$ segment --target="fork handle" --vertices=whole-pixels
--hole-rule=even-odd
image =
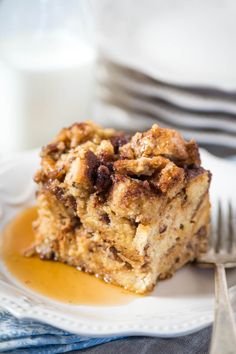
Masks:
[[[211,345],[210,350],[210,354],[236,354],[236,327],[234,315],[232,307],[230,303],[228,292],[226,276],[225,268],[223,264],[216,264],[215,273],[215,295],[216,299],[215,306],[215,318],[213,326],[213,331]]]

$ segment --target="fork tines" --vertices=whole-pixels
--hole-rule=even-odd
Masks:
[[[235,237],[234,213],[233,208],[232,201],[228,201],[226,206],[223,210],[223,203],[219,199],[217,206],[217,219],[216,226],[214,234],[210,238],[211,247],[213,248],[216,253],[222,252],[232,253],[235,245]]]

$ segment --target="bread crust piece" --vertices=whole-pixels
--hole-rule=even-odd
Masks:
[[[67,263],[90,273],[96,274],[106,280],[138,293],[144,293],[152,289],[158,280],[169,276],[186,263],[195,259],[200,249],[204,250],[209,231],[209,213],[210,209],[208,192],[210,181],[210,174],[200,166],[200,160],[197,146],[194,141],[187,142],[175,131],[154,126],[148,132],[138,133],[131,137],[111,129],[104,129],[90,122],[85,122],[63,129],[53,141],[41,151],[41,169],[36,173],[35,180],[39,186],[37,196],[38,218],[34,225],[35,231],[35,252],[43,259],[51,259]]]

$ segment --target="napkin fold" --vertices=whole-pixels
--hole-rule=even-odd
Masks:
[[[94,346],[112,341],[124,337],[117,337],[93,338],[81,336],[69,333],[49,325],[36,321],[28,319],[18,319],[5,310],[0,310],[0,353],[16,353],[45,354],[64,353],[75,350],[85,349]]]

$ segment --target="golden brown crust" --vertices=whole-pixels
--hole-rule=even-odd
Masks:
[[[120,175],[129,176],[133,179],[142,179],[144,183],[139,183],[139,192],[142,188],[144,195],[151,186],[154,191],[174,196],[184,185],[185,178],[191,166],[198,167],[200,162],[197,146],[193,141],[186,143],[179,133],[172,130],[160,128],[155,124],[148,132],[138,133],[131,138],[116,132],[110,129],[104,130],[90,122],[73,125],[61,131],[57,137],[46,147],[42,151],[41,170],[35,175],[35,182],[45,184],[55,184],[67,189],[76,185],[78,192],[83,194],[95,192],[101,193],[105,192],[120,180]],[[131,183],[129,188],[135,188],[127,194],[137,194],[137,183]]]
[[[169,129],[164,128],[160,128],[158,125],[154,124],[150,130],[146,132],[142,133],[136,133],[132,138],[130,142],[121,148],[121,158],[126,158],[130,159],[131,157],[136,158],[143,157],[164,156],[174,161],[187,164],[187,165],[194,164],[198,166],[200,165],[200,160],[197,146],[194,141],[186,142],[181,135],[177,131]]]
[[[194,141],[186,142],[180,134],[173,130],[161,128],[155,125],[148,131],[131,136],[109,129],[104,129],[90,122],[84,122],[63,129],[53,141],[42,150],[41,169],[34,175],[39,187],[37,199],[39,210],[39,217],[35,225],[36,235],[35,249],[41,258],[52,258],[76,266],[93,273],[108,277],[110,281],[126,287],[131,290],[142,293],[153,287],[158,278],[162,278],[179,267],[175,265],[176,251],[181,261],[181,265],[194,258],[197,253],[198,236],[195,234],[200,227],[208,228],[209,218],[209,205],[205,202],[204,212],[200,210],[204,199],[208,202],[209,173],[200,166],[200,160],[197,145]],[[192,252],[186,252],[186,243],[195,244]],[[195,226],[196,216],[200,220]],[[176,244],[178,237],[182,242]],[[169,261],[162,261],[165,256]]]

